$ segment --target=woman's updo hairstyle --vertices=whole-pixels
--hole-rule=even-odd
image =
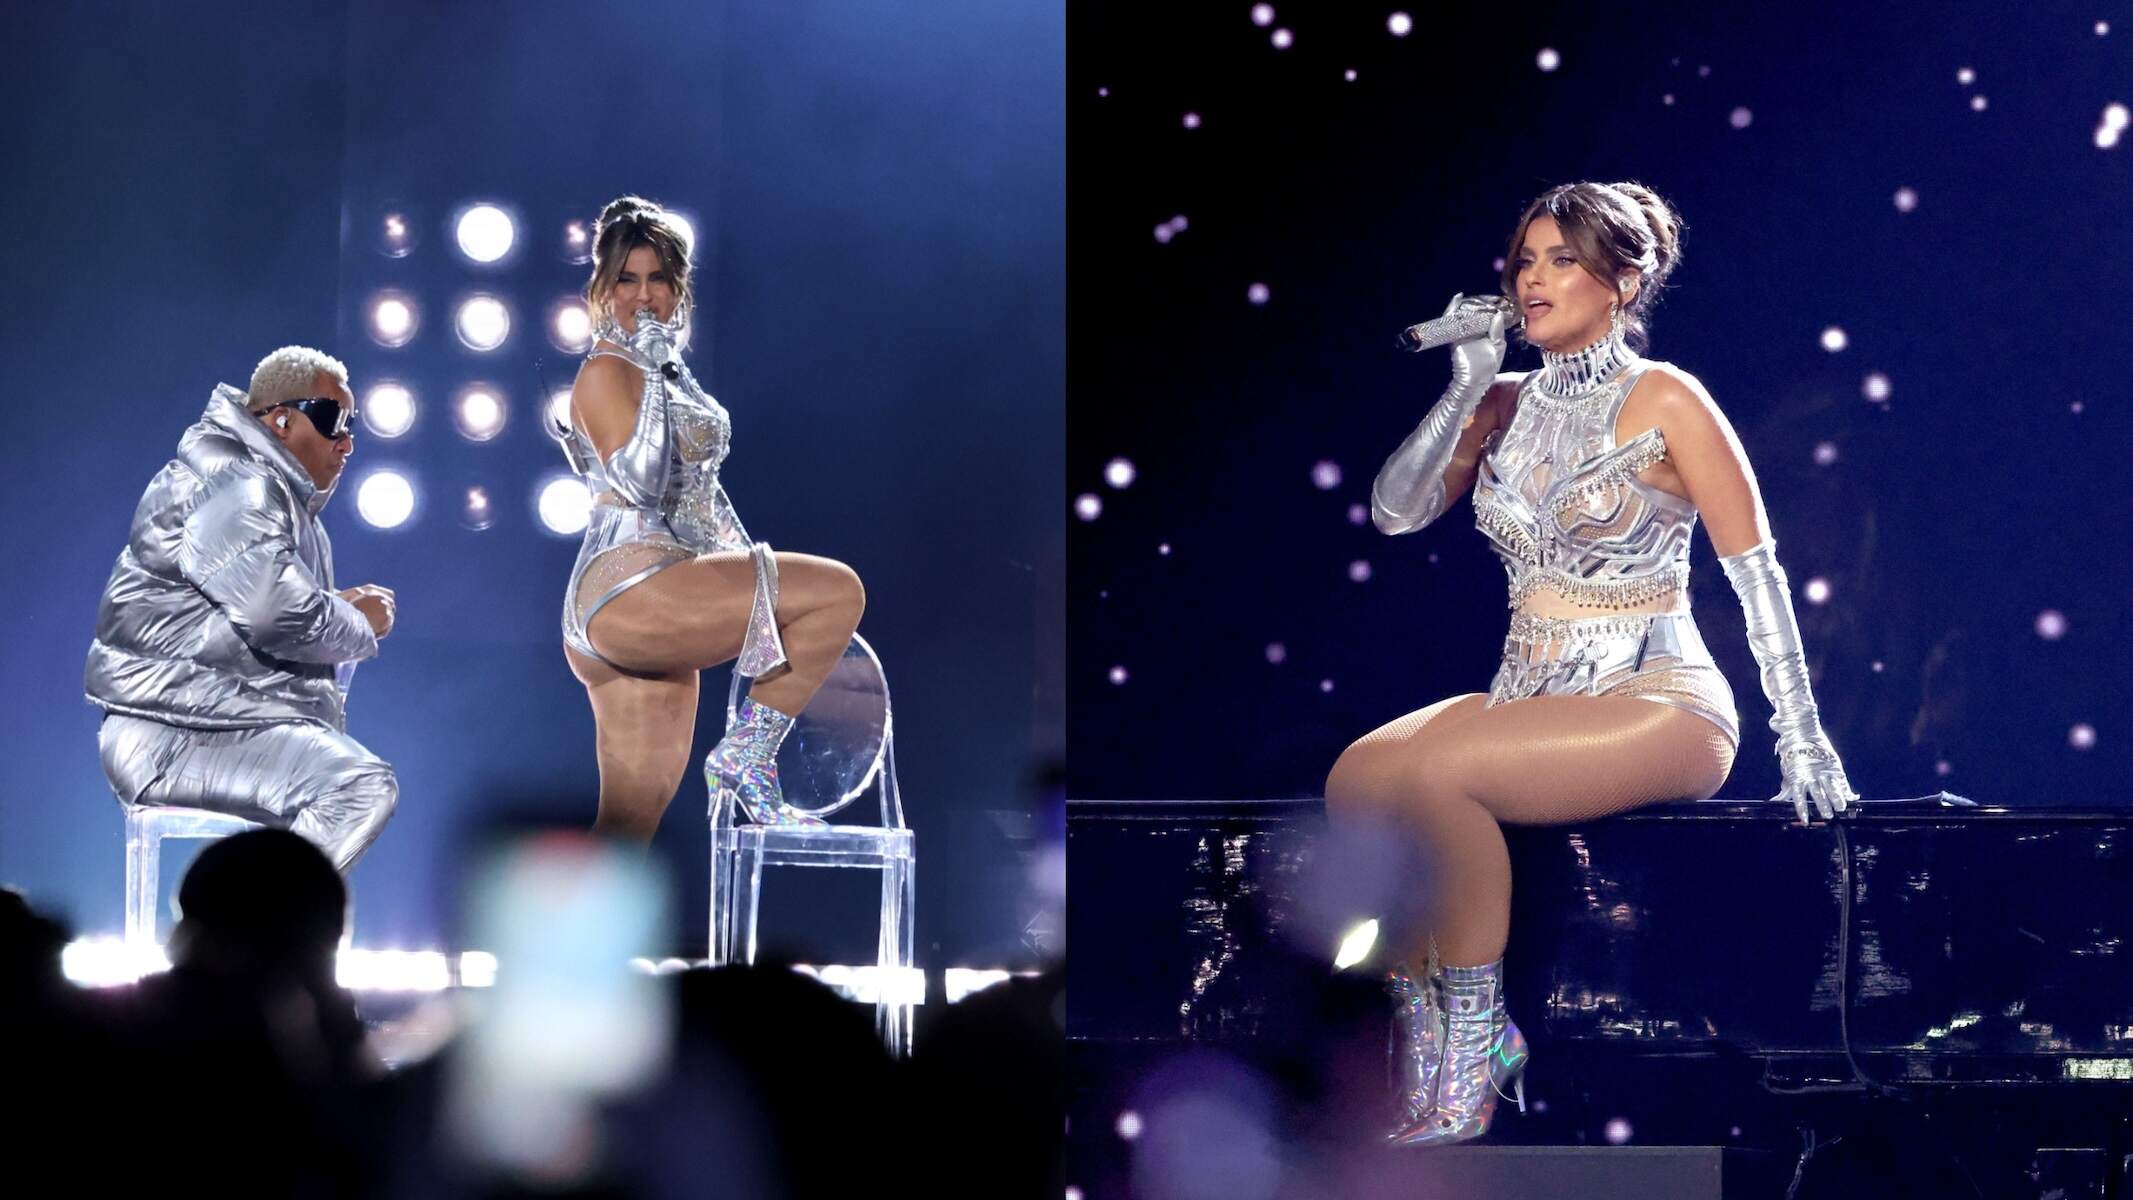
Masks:
[[[597,324],[607,313],[607,299],[631,251],[640,246],[651,246],[675,292],[680,312],[689,308],[694,295],[690,280],[691,245],[685,229],[670,213],[654,201],[627,194],[607,204],[596,222],[593,238],[592,274],[584,293],[588,309]]]
[[[1663,284],[1679,261],[1683,223],[1671,205],[1650,188],[1635,182],[1613,183],[1578,182],[1554,187],[1529,204],[1512,234],[1501,279],[1503,293],[1517,302],[1517,263],[1531,222],[1545,215],[1556,222],[1574,258],[1587,271],[1617,291],[1624,274],[1632,268],[1641,272],[1641,283],[1625,314],[1626,337],[1640,352],[1648,346],[1648,314],[1658,300]]]

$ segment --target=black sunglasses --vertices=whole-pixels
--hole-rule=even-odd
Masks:
[[[286,400],[259,411],[263,414],[284,407],[295,408],[307,418],[322,436],[330,440],[338,440],[349,435],[352,410],[343,406],[337,398],[321,397]]]

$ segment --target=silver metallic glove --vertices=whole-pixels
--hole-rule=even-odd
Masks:
[[[1763,689],[1774,711],[1769,725],[1777,735],[1776,752],[1780,763],[1782,790],[1773,800],[1792,803],[1803,823],[1807,822],[1809,800],[1825,820],[1846,809],[1856,798],[1841,763],[1820,724],[1786,577],[1774,554],[1774,542],[1766,541],[1743,553],[1718,559],[1743,606],[1749,645],[1759,667]]]
[[[1421,424],[1385,462],[1372,487],[1372,516],[1377,529],[1389,534],[1405,533],[1426,526],[1442,514],[1446,505],[1445,476],[1462,432],[1474,414],[1503,361],[1505,350],[1504,330],[1507,317],[1499,312],[1487,335],[1453,345],[1453,379]],[[1464,308],[1489,306],[1491,301],[1459,294],[1447,306],[1444,316],[1450,316]]]
[[[636,328],[626,343],[643,375],[643,388],[631,437],[606,458],[605,471],[612,488],[625,503],[642,508],[656,508],[668,489],[672,450],[669,443],[665,380],[658,366],[670,358],[678,335],[675,328],[659,323],[647,309],[636,313]]]

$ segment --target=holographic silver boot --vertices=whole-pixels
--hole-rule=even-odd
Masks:
[[[1389,1069],[1395,1090],[1394,1138],[1418,1125],[1436,1104],[1436,1093],[1446,1035],[1444,1011],[1437,990],[1434,945],[1421,978],[1410,974],[1406,962],[1395,965],[1388,974],[1388,989],[1396,1005],[1389,1040]]]
[[[1504,1011],[1501,981],[1502,961],[1481,967],[1443,967],[1440,978],[1446,1024],[1443,1056],[1438,1075],[1436,1106],[1408,1128],[1395,1133],[1389,1140],[1396,1145],[1447,1145],[1470,1140],[1485,1134],[1496,1111],[1498,1098],[1508,1093],[1524,1112],[1523,1076],[1530,1056],[1525,1038]]]
[[[736,719],[720,742],[706,756],[703,769],[715,812],[720,804],[735,804],[760,825],[824,827],[828,822],[784,802],[775,757],[795,718],[744,697],[736,711]]]

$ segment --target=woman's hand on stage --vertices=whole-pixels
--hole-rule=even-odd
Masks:
[[[338,592],[343,599],[347,600],[362,613],[369,622],[375,635],[381,639],[388,635],[394,625],[396,613],[396,600],[392,590],[376,585],[365,584]]]
[[[1792,803],[1803,825],[1808,823],[1810,801],[1819,816],[1826,820],[1845,810],[1858,799],[1849,782],[1841,762],[1826,736],[1819,733],[1780,751],[1782,789],[1775,801]]]

